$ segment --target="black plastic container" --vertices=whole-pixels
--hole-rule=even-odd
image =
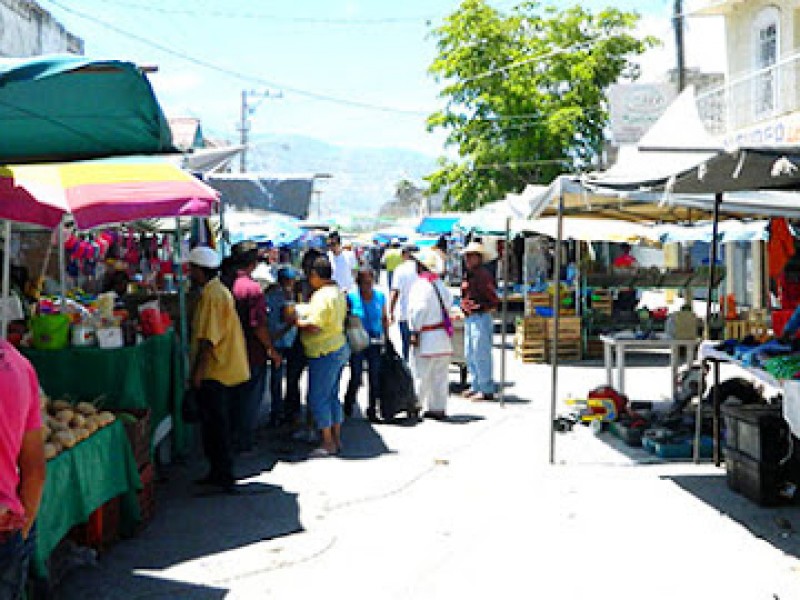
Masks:
[[[789,428],[783,418],[781,407],[769,405],[745,405],[741,406],[722,406],[722,413],[725,419],[726,433],[726,447],[744,455],[764,465],[776,466],[786,456],[790,449],[789,434]]]
[[[732,490],[741,494],[752,501],[761,506],[774,506],[786,503],[791,500],[779,494],[783,486],[788,480],[788,469],[775,465],[760,463],[743,453],[726,447],[725,454],[727,486]]]

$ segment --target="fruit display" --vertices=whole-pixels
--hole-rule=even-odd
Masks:
[[[94,404],[87,402],[81,402],[74,404],[64,399],[54,401],[49,399],[44,392],[40,392],[40,401],[42,414],[43,434],[45,440],[44,453],[47,460],[54,458],[63,451],[73,447],[93,434],[98,430],[114,422],[116,418],[113,413],[99,410]]]

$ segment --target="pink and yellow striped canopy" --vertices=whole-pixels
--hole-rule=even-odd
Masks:
[[[70,213],[79,229],[89,229],[96,226],[133,221],[140,219],[186,216],[207,216],[211,214],[218,199],[218,193],[210,187],[162,158],[150,157],[126,157],[63,163],[0,166],[0,219],[40,225],[50,228],[57,226],[64,214]]]

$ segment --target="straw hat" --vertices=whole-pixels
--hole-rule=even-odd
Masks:
[[[472,241],[462,251],[462,255],[473,254],[479,254],[483,260],[487,260],[488,254],[482,243]]]

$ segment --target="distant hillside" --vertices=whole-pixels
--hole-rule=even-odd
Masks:
[[[418,184],[422,184],[422,178],[436,168],[436,157],[408,150],[395,148],[360,148],[340,147],[307,137],[290,135],[266,135],[254,137],[248,160],[249,170],[279,173],[330,173],[334,178],[318,182],[318,189],[322,190],[322,217],[353,216],[376,216],[383,204],[393,201],[396,185],[401,180],[405,179]],[[317,218],[316,197],[312,203],[311,218]]]

